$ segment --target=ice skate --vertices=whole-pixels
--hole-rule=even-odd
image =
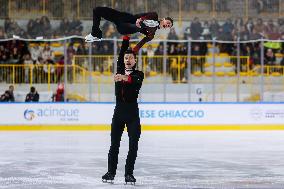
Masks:
[[[102,176],[102,182],[105,183],[109,183],[113,184],[113,182],[115,175],[113,173],[107,172],[106,174]]]
[[[96,41],[101,41],[101,38],[95,37],[91,34],[88,34],[85,38],[85,42],[91,42],[89,43]]]
[[[131,174],[127,174],[129,175],[125,175],[125,182],[126,186],[128,182],[129,183],[132,185],[135,185],[136,180],[134,176]]]

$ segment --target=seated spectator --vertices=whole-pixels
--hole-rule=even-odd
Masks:
[[[53,94],[52,99],[53,102],[64,102],[64,86],[63,84],[59,84],[57,90],[55,94]]]
[[[191,31],[189,26],[187,27],[186,27],[184,31],[184,35],[183,39],[187,40],[192,38],[191,37],[191,35],[190,37]]]
[[[54,62],[52,61],[44,60],[43,63],[43,70],[44,82],[48,82],[48,77],[50,77],[50,81],[51,83],[54,82],[54,77],[55,71]]]
[[[41,22],[41,19],[37,18],[37,20],[36,18],[33,24],[33,34],[35,37],[38,36],[43,36],[44,32]]]
[[[115,31],[115,26],[111,23],[110,23],[107,28],[105,34],[105,38],[112,38],[116,36],[117,37],[118,36],[116,30]],[[132,38],[134,38],[133,35]]]
[[[241,18],[237,18],[234,23],[234,28],[239,31],[244,25],[243,19]]]
[[[260,18],[258,18],[256,24],[255,24],[253,29],[255,30],[255,33],[257,33],[261,35],[264,35],[265,28],[266,26],[264,24],[262,19]]]
[[[254,27],[253,19],[252,18],[248,18],[247,22],[245,24],[246,27],[250,34],[251,32],[252,34],[252,31]]]
[[[274,29],[275,26],[272,19],[270,19],[267,23],[265,29],[265,33],[266,37],[272,33],[273,33],[274,30],[275,32],[275,27]]]
[[[6,33],[12,29],[10,29],[12,22],[11,24],[11,19],[7,17],[6,19],[5,17],[4,26],[4,30]]]
[[[42,55],[42,50],[37,43],[36,45],[30,48],[31,57],[35,64],[37,62],[38,60]]]
[[[0,39],[4,39],[8,37],[7,36],[5,32],[3,27],[0,27]]]
[[[200,35],[201,36],[203,29],[201,23],[199,22],[199,18],[195,17],[193,21],[190,26],[190,31],[192,39],[199,39]]]
[[[222,28],[223,28],[223,32],[226,34],[229,34],[230,35],[234,29],[234,26],[231,19],[229,17],[223,25]]]
[[[245,41],[249,40],[250,33],[249,32],[246,26],[242,26],[239,32],[239,36],[241,41]]]
[[[28,22],[27,27],[27,31],[31,37],[35,38],[36,37],[35,32],[35,26],[34,28],[35,24],[35,21],[32,19],[31,18]]]
[[[163,49],[163,45],[164,44],[160,43],[155,51],[155,55],[163,55],[164,47]]]
[[[42,52],[42,56],[43,60],[47,60],[49,62],[54,62],[54,54],[49,45],[50,44],[46,44]]]
[[[68,47],[67,48],[67,54],[71,54],[69,53],[75,54],[76,52],[74,47],[74,43],[70,43]]]
[[[101,54],[105,55],[109,55],[113,54],[113,53],[109,47],[108,43],[104,43],[100,51]]]
[[[227,36],[225,32],[224,32],[222,27],[220,27],[218,31],[217,37],[216,35],[217,40],[221,40],[224,41],[230,38],[228,35]]]
[[[10,98],[10,96],[9,91],[5,91],[4,94],[3,93],[0,97],[0,102],[7,102],[11,101]]]
[[[250,34],[250,40],[254,40],[261,39],[263,37],[260,33],[259,34],[255,28],[251,31],[253,32]]]
[[[212,38],[212,36],[210,32],[209,28],[204,28],[202,35],[200,38],[201,39],[207,40],[211,40]]]
[[[9,53],[10,53],[8,49],[6,48],[5,47],[5,46],[1,44],[0,47],[0,64],[6,64],[9,58]]]
[[[171,28],[167,38],[169,40],[178,40],[178,37],[176,33],[175,28]]]
[[[12,86],[11,84],[9,87],[9,90],[5,91],[5,93],[0,96],[0,101],[3,102],[15,102],[14,93],[13,94],[14,88],[13,84]]]
[[[18,24],[15,20],[13,20],[8,23],[8,27],[6,28],[5,29],[6,34],[7,32],[8,37],[12,37],[14,35],[20,35],[21,31],[22,30]]]
[[[43,36],[48,37],[46,38],[50,38],[52,34],[52,30],[51,26],[50,21],[47,16],[42,16],[44,17],[41,17],[40,21],[41,27],[43,31]]]
[[[278,19],[277,24],[278,22],[279,30],[282,34],[283,32],[284,34],[284,18],[280,19]]]
[[[201,55],[203,55],[202,52],[201,47],[201,43],[196,43],[192,45],[191,54],[194,57],[191,60],[191,72],[193,73],[197,71],[201,71],[202,73],[204,72],[204,68]]]
[[[216,19],[214,18],[210,23],[209,29],[211,33],[212,38],[217,38],[219,31],[220,26]]]
[[[267,49],[267,50],[264,57],[264,63],[267,65],[274,65],[276,60],[276,57],[272,49]]]
[[[26,96],[25,102],[38,102],[39,100],[39,95],[35,88],[35,87],[32,86],[30,89],[30,91]]]
[[[169,33],[167,37],[168,40],[178,40],[178,37],[174,28],[171,28]],[[177,42],[168,42],[168,45],[171,46],[171,44],[175,44],[173,45],[177,46]]]
[[[88,50],[87,43],[82,43],[84,44],[80,43],[77,49],[77,50],[76,54],[79,55],[87,55],[88,54]]]
[[[275,26],[273,30],[269,33],[267,33],[267,38],[271,40],[280,40],[281,38],[281,34],[278,27]]]
[[[25,73],[25,82],[28,83],[30,79],[30,75],[33,71],[34,63],[32,59],[31,58],[30,54],[27,54],[23,56],[23,60]]]
[[[20,50],[16,47],[15,46],[12,50],[10,57],[10,58],[9,62],[13,64],[15,64],[19,63],[21,56]]]
[[[78,34],[78,33],[80,34],[83,30],[82,22],[76,17],[74,17],[70,24],[70,30],[71,34],[70,32],[69,35]]]
[[[70,32],[70,23],[68,19],[67,18],[63,18],[58,29],[59,30],[59,34],[63,36],[65,36],[69,34]]]
[[[44,61],[42,57],[39,57],[38,60],[37,59],[34,65],[34,74],[33,74],[35,81],[35,83],[43,83],[45,81],[43,68],[44,64]]]

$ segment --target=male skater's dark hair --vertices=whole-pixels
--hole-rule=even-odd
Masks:
[[[135,59],[136,59],[136,53],[130,48],[128,48],[125,52],[125,54],[133,54]]]

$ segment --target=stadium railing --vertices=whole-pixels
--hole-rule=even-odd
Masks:
[[[227,92],[233,95],[232,101],[243,101],[245,95],[250,96],[256,93],[260,96],[259,100],[263,102],[263,96],[266,91],[276,91],[281,92],[284,86],[283,73],[283,66],[279,65],[279,57],[277,60],[277,65],[266,65],[264,61],[264,43],[267,41],[278,43],[283,43],[283,41],[274,41],[262,39],[251,41],[229,41],[207,40],[154,40],[148,44],[155,43],[161,44],[166,47],[168,43],[181,43],[187,46],[187,55],[169,55],[167,48],[163,49],[162,55],[152,56],[141,55],[143,51],[139,50],[137,67],[145,73],[145,88],[153,89],[153,87],[159,88],[158,93],[162,95],[161,101],[167,101],[170,92],[175,92],[185,95],[181,98],[192,102],[192,96],[196,85],[202,86],[207,100],[215,102],[221,100],[228,101],[224,97]],[[39,84],[43,84],[49,90],[54,90],[54,86],[59,82],[64,83],[67,91],[71,90],[76,93],[84,93],[86,98],[90,101],[96,100],[97,101],[103,100],[102,94],[112,94],[113,82],[112,76],[116,67],[117,53],[121,40],[117,39],[103,39],[103,41],[111,41],[113,45],[113,55],[94,55],[92,49],[95,44],[89,45],[88,55],[74,56],[71,64],[64,58],[64,65],[37,65],[27,66],[23,65],[1,64],[0,69],[2,82],[16,84],[26,83],[30,85]],[[252,68],[249,56],[241,56],[240,44],[256,43],[260,44],[259,53],[259,62]],[[24,39],[18,38],[15,40],[22,40],[28,43],[50,42],[63,43],[61,56],[67,54],[67,44],[71,39],[78,38],[83,39],[79,36],[71,36],[66,38],[54,39]],[[192,55],[192,45],[198,43],[210,43],[211,45],[206,56],[198,56]],[[220,49],[227,46],[223,44],[234,44],[236,55],[231,56],[226,53],[214,52],[219,44]],[[180,84],[177,91],[172,91],[170,86]],[[142,95],[151,91],[142,90]],[[6,39],[1,41],[2,42],[16,39]],[[138,40],[133,40],[130,42],[135,42]]]

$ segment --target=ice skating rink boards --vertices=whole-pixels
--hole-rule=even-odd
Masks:
[[[183,130],[284,130],[284,103],[139,103],[139,111],[142,128],[143,131],[151,131],[155,130],[159,131],[166,130],[176,131]],[[111,119],[115,105],[114,103],[11,103],[0,103],[0,110],[1,114],[0,119],[0,130],[15,131],[47,131],[54,130],[85,131],[110,130]]]

